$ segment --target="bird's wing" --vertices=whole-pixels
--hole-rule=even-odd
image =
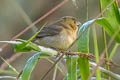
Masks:
[[[49,36],[53,36],[58,34],[62,31],[63,27],[62,26],[54,25],[49,25],[45,27],[44,27],[40,33],[35,37],[37,38],[41,38]]]

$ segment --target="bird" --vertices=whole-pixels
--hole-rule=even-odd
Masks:
[[[75,41],[77,37],[77,33],[79,28],[80,22],[78,21],[77,20],[75,17],[69,16],[65,16],[61,18],[50,24],[46,25],[36,37],[35,39],[35,43],[42,46],[56,49],[62,51],[64,51],[69,48],[70,45]]]

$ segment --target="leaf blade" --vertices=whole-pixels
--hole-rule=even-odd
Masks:
[[[83,80],[87,80],[89,76],[90,72],[89,67],[89,63],[88,59],[82,58],[84,57],[79,57],[78,60],[78,65],[80,70],[81,78]],[[85,53],[89,53],[89,29],[88,32],[87,30],[77,42],[78,46],[78,51],[81,52]],[[81,27],[78,32],[78,36],[84,31],[86,30],[84,29],[86,29],[95,22],[95,19],[88,21],[84,23]]]
[[[66,58],[68,59],[66,61],[67,67],[67,71],[68,71],[67,75],[66,79],[67,77],[67,80],[77,80],[77,57],[70,56]]]

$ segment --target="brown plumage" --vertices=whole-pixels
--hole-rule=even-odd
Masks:
[[[66,17],[63,17],[57,21],[52,24],[50,24],[44,27],[41,32],[37,35],[36,40],[35,42],[40,45],[42,46],[55,48],[60,50],[64,50],[68,48],[73,42],[76,38],[78,29],[78,25],[76,19],[74,17],[68,16],[64,16]]]

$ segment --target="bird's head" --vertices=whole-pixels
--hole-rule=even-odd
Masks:
[[[77,22],[77,19],[74,17],[70,16],[66,16],[61,18],[62,22],[62,24],[64,24],[67,28],[75,30],[78,29],[81,24],[78,20]]]

